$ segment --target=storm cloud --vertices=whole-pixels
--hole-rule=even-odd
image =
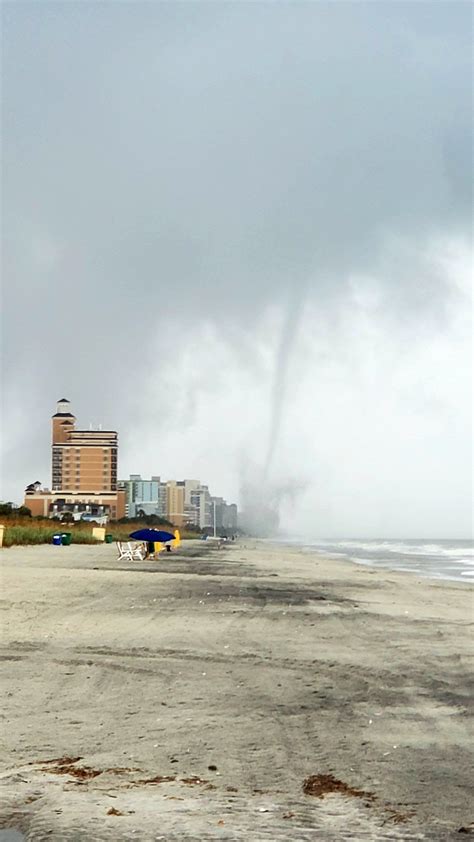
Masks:
[[[82,425],[99,422],[120,432],[120,472],[197,477],[231,500],[253,478],[303,490],[284,511],[284,520],[306,534],[465,535],[469,528],[470,384],[468,298],[472,212],[471,151],[471,8],[467,3],[46,3],[3,6],[4,420],[3,496],[18,500],[27,481],[49,479],[49,419],[58,397],[68,397]]]

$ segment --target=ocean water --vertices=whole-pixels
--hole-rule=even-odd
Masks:
[[[344,558],[359,564],[410,572],[430,578],[455,580],[466,583],[474,583],[474,549],[473,542],[469,540],[444,540],[416,539],[406,540],[370,539],[321,540],[313,541],[295,539],[292,542],[302,545],[309,551],[316,552],[327,557]]]

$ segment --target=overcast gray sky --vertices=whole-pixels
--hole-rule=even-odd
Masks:
[[[97,422],[120,433],[120,473],[200,478],[230,500],[238,498],[243,479],[259,480],[269,457],[268,488],[293,490],[292,500],[283,497],[282,520],[292,530],[312,536],[465,537],[471,530],[471,346],[470,301],[472,198],[471,165],[472,4],[451,2],[183,3],[4,3],[3,8],[3,269],[4,299],[3,498],[20,501],[26,482],[50,479],[49,420],[58,397],[68,397],[82,427]]]

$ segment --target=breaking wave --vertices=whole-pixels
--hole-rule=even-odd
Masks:
[[[456,580],[466,583],[474,582],[474,549],[473,542],[469,540],[443,540],[423,539],[401,540],[376,539],[312,540],[294,539],[294,543],[302,545],[309,551],[333,558],[345,558],[359,564],[370,565],[414,573],[432,578]]]

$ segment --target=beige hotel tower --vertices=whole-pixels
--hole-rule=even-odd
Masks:
[[[57,402],[57,410],[52,419],[52,480],[51,491],[39,490],[39,483],[32,483],[25,491],[25,505],[31,510],[33,515],[53,516],[70,510],[78,520],[82,514],[107,516],[113,520],[123,517],[125,512],[125,494],[117,489],[117,469],[118,437],[116,431],[90,430],[76,430],[76,417],[71,413],[69,400],[63,398]]]

